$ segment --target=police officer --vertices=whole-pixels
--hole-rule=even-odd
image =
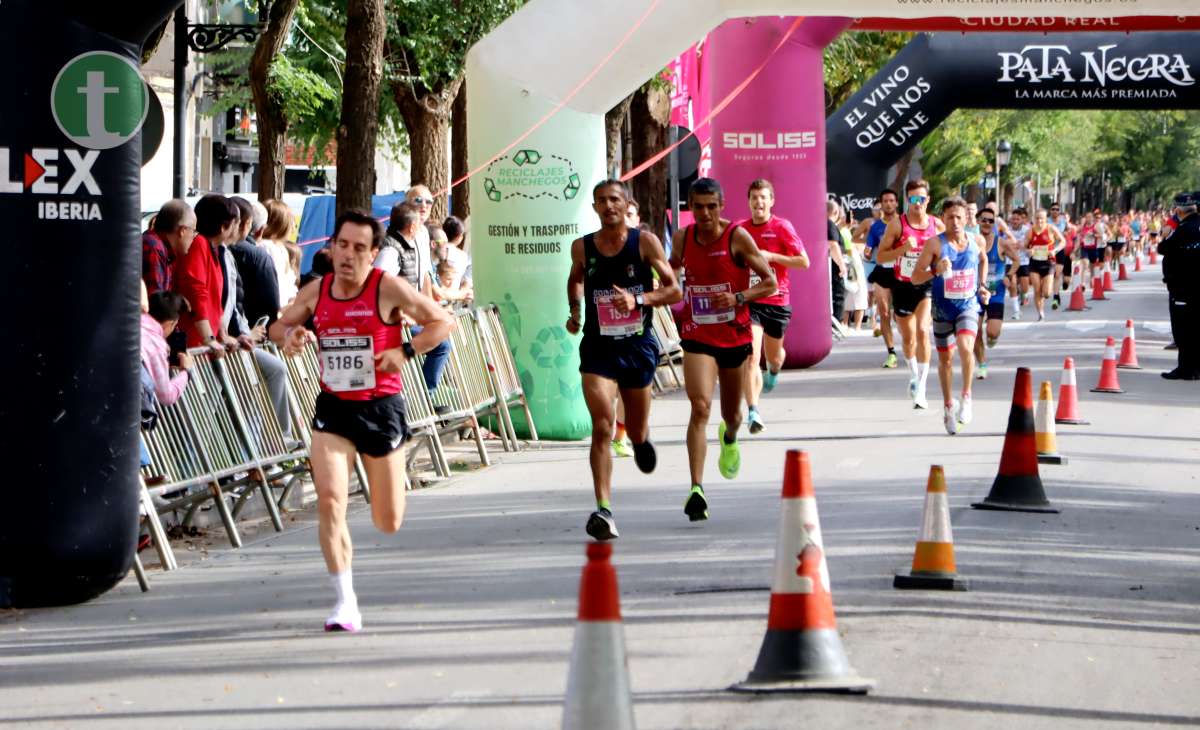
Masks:
[[[1163,275],[1168,287],[1172,333],[1178,348],[1178,368],[1161,374],[1167,380],[1200,380],[1200,216],[1197,212],[1200,205],[1200,191],[1181,194],[1174,199],[1180,221],[1173,231],[1158,246],[1158,252],[1163,255]]]

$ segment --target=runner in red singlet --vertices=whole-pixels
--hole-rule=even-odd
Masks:
[[[752,350],[752,336],[748,303],[771,295],[778,289],[774,272],[761,255],[750,233],[720,216],[725,202],[720,184],[710,178],[701,178],[691,185],[687,202],[696,222],[673,235],[671,265],[684,284],[686,302],[680,328],[686,391],[692,407],[687,433],[687,443],[692,487],[683,510],[693,522],[708,518],[708,508],[702,485],[707,446],[705,435],[715,384],[720,383],[722,421],[717,432],[721,450],[718,465],[723,478],[733,479],[740,468],[740,454],[736,438],[742,419],[741,410],[746,363]],[[759,283],[750,287],[751,270],[761,279]]]
[[[906,212],[889,223],[877,255],[879,263],[895,262],[894,273],[896,282],[892,288],[892,305],[902,336],[904,353],[910,370],[909,393],[915,408],[927,409],[926,384],[931,358],[930,338],[931,334],[930,284],[914,285],[911,278],[926,241],[937,238],[945,229],[941,221],[926,212],[929,201],[928,184],[923,180],[910,180],[906,185],[905,192],[908,204]]]
[[[1050,223],[1046,209],[1040,209],[1035,213],[1033,225],[1027,239],[1027,245],[1030,256],[1029,272],[1034,295],[1034,303],[1039,322],[1045,319],[1044,307],[1045,299],[1054,295],[1054,270],[1056,254],[1066,246],[1065,239],[1060,231]]]
[[[772,214],[775,201],[773,185],[766,179],[757,179],[751,183],[748,193],[751,217],[737,224],[750,233],[763,256],[775,273],[778,287],[776,293],[750,304],[753,347],[750,366],[746,370],[745,394],[748,408],[747,418],[751,434],[762,432],[765,425],[758,408],[760,393],[773,390],[785,360],[783,338],[791,317],[789,275],[789,268],[808,269],[809,260],[803,244],[790,221]],[[758,364],[765,351],[766,372],[760,371]],[[751,274],[750,284],[758,284],[758,276]]]
[[[313,479],[318,498],[319,541],[338,600],[324,627],[328,631],[357,631],[363,626],[352,581],[350,536],[345,519],[349,475],[356,453],[362,455],[372,496],[371,507],[374,526],[384,533],[398,531],[405,511],[405,465],[403,445],[410,435],[406,422],[401,373],[405,361],[433,348],[448,337],[452,324],[449,316],[435,301],[417,292],[407,281],[371,267],[385,236],[382,227],[367,213],[350,209],[337,218],[331,250],[333,273],[307,284],[271,327],[269,336],[289,354],[297,353],[311,337],[302,324],[313,317],[320,356],[322,391],[317,400],[310,451]],[[403,340],[402,314],[423,327],[410,344]]]

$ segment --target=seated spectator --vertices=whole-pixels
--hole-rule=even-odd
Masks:
[[[175,199],[167,202],[152,219],[150,227],[142,236],[142,278],[149,294],[161,291],[173,290],[173,269],[175,261],[186,256],[196,235],[196,217],[190,206],[182,200]]]
[[[301,266],[302,253],[299,247],[290,240],[294,221],[294,214],[286,204],[278,200],[268,200],[265,205],[267,214],[266,223],[256,244],[268,250],[275,264],[280,304],[285,307],[293,300],[298,292],[299,271]]]
[[[141,314],[141,362],[153,379],[156,399],[166,407],[176,402],[188,384],[192,360],[187,353],[179,353],[180,369],[172,376],[168,363],[170,349],[166,340],[177,326],[185,305],[183,297],[175,292],[160,291],[148,296],[148,311]]]
[[[229,246],[229,252],[235,261],[240,287],[237,293],[237,304],[248,322],[254,324],[266,317],[268,327],[279,316],[280,300],[275,262],[267,249],[256,245],[255,241],[262,233],[267,218],[265,208],[261,219],[256,216],[252,204],[243,198],[234,196],[233,200],[240,210],[240,238]],[[236,335],[243,332],[239,329]]]

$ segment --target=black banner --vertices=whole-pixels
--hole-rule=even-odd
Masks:
[[[1151,32],[1147,33],[1059,33],[919,34],[855,95],[827,119],[827,162],[829,195],[860,216],[869,215],[870,206],[885,181],[887,170],[957,108],[1073,109],[1200,109],[1200,45],[1194,32]]]

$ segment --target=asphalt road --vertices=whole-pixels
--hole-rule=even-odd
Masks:
[[[1200,725],[1200,383],[1168,383],[1157,375],[1168,366],[1165,294],[1153,268],[1120,285],[1112,300],[1078,315],[1052,311],[1044,324],[1010,323],[992,357],[991,378],[977,384],[975,423],[957,437],[944,434],[938,409],[915,413],[907,402],[905,370],[881,370],[882,345],[870,336],[851,338],[815,370],[786,373],[763,406],[769,429],[743,441],[742,475],[730,483],[720,479],[711,453],[707,484],[712,520],[690,525],[681,511],[688,487],[683,439],[688,406],[680,393],[656,401],[651,424],[660,457],[656,475],[640,475],[630,460],[617,463],[614,509],[623,536],[615,544],[637,721],[640,728],[1084,728]],[[0,726],[115,728],[552,728],[559,724],[591,496],[584,446],[547,443],[441,487],[412,494],[406,524],[395,537],[374,534],[364,505],[354,506],[355,576],[367,630],[357,635],[326,635],[319,630],[331,597],[313,529],[302,522],[282,535],[261,532],[240,551],[222,550],[173,574],[152,573],[153,591],[143,596],[131,579],[97,601],[71,608],[0,612]],[[869,696],[743,696],[725,691],[751,669],[765,628],[783,455],[789,447],[809,450],[842,641],[857,671],[879,682]],[[1017,365],[1057,384],[1064,355],[1077,359],[1082,414],[1092,425],[1059,428],[1059,446],[1069,464],[1041,467],[1047,491],[1061,515],[976,512],[967,506],[986,494],[996,472]],[[973,584],[966,594],[893,591],[891,574],[911,560],[929,465],[945,465],[959,569]],[[1092,395],[1106,333],[1121,338],[1126,317],[1137,320],[1142,371],[1120,371],[1124,395]],[[930,400],[938,404],[935,374],[930,375]]]

